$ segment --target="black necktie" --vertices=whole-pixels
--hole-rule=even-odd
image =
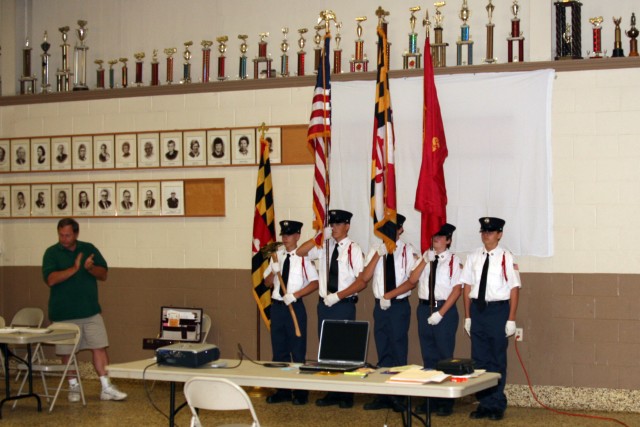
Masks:
[[[279,288],[279,295],[283,297],[283,292],[282,285],[286,286],[288,285],[288,281],[290,266],[290,255],[291,254],[287,253],[286,258],[283,264],[282,272],[281,274],[283,283]]]
[[[482,312],[486,306],[486,299],[485,301],[486,291],[487,279],[489,264],[489,253],[487,253],[483,266],[480,281],[480,285],[478,295],[478,301],[480,304],[480,309]]]
[[[336,244],[333,251],[331,258],[329,273],[329,277],[327,289],[328,293],[334,293],[338,291],[338,245]]]
[[[440,256],[436,255],[434,260],[432,263],[430,271],[429,292],[429,305],[432,310],[432,312],[435,307],[435,292],[436,276],[439,257]]]
[[[396,288],[395,266],[394,261],[394,254],[387,254],[385,264],[385,293],[389,292]]]

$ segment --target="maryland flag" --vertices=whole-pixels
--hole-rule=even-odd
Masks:
[[[427,35],[424,50],[425,63],[424,72],[423,129],[423,142],[422,163],[416,193],[415,208],[422,213],[421,222],[421,248],[423,252],[431,247],[432,236],[437,232],[446,221],[446,212],[447,198],[443,166],[448,153],[441,112],[435,85],[430,43]]]
[[[308,147],[314,157],[314,165],[313,206],[314,216],[313,227],[318,233],[315,238],[316,245],[320,248],[323,244],[323,238],[322,231],[326,225],[326,218],[330,195],[329,166],[331,143],[331,94],[329,57],[331,36],[328,31],[324,37],[324,47],[321,60],[318,67],[317,80],[313,97],[311,114],[307,137]]]
[[[388,77],[389,63],[387,45],[387,36],[382,26],[378,26],[378,42],[376,98],[374,121],[371,173],[371,215],[373,219],[374,234],[383,240],[389,253],[394,252],[395,246],[397,227],[396,181],[394,159],[395,141],[393,128],[391,102]]]
[[[271,301],[270,290],[264,283],[263,274],[269,264],[269,258],[264,258],[259,249],[271,242],[275,242],[275,220],[273,200],[273,194],[269,155],[269,146],[263,134],[260,140],[261,153],[258,172],[253,229],[252,255],[252,274],[253,294],[263,319],[268,329],[270,330],[270,309]]]

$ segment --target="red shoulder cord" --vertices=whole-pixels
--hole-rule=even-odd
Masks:
[[[508,282],[508,279],[506,271],[506,264],[505,257],[505,253],[503,250],[502,264],[502,268],[505,281]]]

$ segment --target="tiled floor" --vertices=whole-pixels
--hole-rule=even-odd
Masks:
[[[11,404],[5,404],[2,409],[3,418],[0,422],[0,426],[30,426],[39,425],[67,427],[71,425],[84,426],[166,426],[169,422],[151,405],[142,382],[115,380],[116,384],[130,396],[125,402],[103,402],[99,400],[100,383],[95,380],[85,380],[87,408],[78,403],[71,404],[67,401],[66,394],[62,394],[51,415],[44,410],[38,414],[34,399],[21,400],[16,409],[12,411]],[[336,407],[318,408],[312,403],[305,406],[293,406],[289,403],[267,405],[262,398],[252,398],[254,405],[262,426],[294,427],[309,426],[319,427],[402,426],[401,415],[388,411],[364,411],[361,406],[372,397],[361,395],[356,397],[355,407],[351,409],[340,409]],[[457,402],[454,415],[446,418],[433,416],[433,426],[525,426],[529,427],[576,426],[583,427],[617,425],[613,422],[557,415],[541,409],[517,408],[509,407],[503,420],[499,422],[484,420],[476,421],[468,419],[468,413],[475,408],[472,398]],[[214,413],[202,411],[202,419],[205,426],[231,422],[249,422],[250,418],[243,412]],[[167,412],[169,388],[167,383],[149,383],[150,393],[154,402],[161,411]],[[629,426],[640,426],[640,414],[622,413],[598,413],[593,415],[616,418]],[[189,426],[190,415],[188,408],[184,408],[176,417],[176,425],[183,427]],[[311,393],[311,402],[321,395]],[[413,426],[420,426],[420,422],[414,421]],[[182,401],[181,394],[177,400]]]

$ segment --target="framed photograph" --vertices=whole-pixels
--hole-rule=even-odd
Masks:
[[[31,209],[33,217],[46,217],[51,216],[52,209],[51,206],[51,185],[47,184],[35,184],[31,186],[31,195],[32,205]]]
[[[10,186],[0,186],[0,217],[11,217],[11,195]]]
[[[281,163],[282,159],[281,152],[281,128],[270,128],[265,134],[265,139],[269,146],[269,158],[271,164],[276,164]],[[256,155],[258,164],[261,156],[260,149],[260,145],[258,142],[256,145]]]
[[[233,146],[232,157],[232,164],[256,164],[255,133],[255,128],[248,128],[246,129],[235,129],[231,131],[232,142]]]
[[[138,193],[139,197],[138,206],[139,215],[160,215],[162,203],[161,201],[160,182],[138,182]]]
[[[116,168],[137,168],[137,154],[136,135],[134,134],[115,135],[115,156]]]
[[[52,210],[54,216],[67,217],[72,215],[73,198],[72,185],[70,184],[53,184],[51,189],[52,199]]]
[[[184,181],[164,181],[161,183],[162,189],[162,215],[184,215]]]
[[[71,137],[59,137],[57,138],[52,138],[51,141],[52,158],[51,159],[51,170],[71,170]]]
[[[212,165],[229,165],[231,162],[230,130],[211,130],[207,132],[207,164]]]
[[[77,184],[73,184],[72,190],[73,194],[73,216],[94,216],[94,203],[95,199],[93,199],[94,192],[93,191],[93,184],[89,183],[81,183]]]
[[[161,145],[162,149],[160,159],[161,157],[161,166],[183,166],[182,151],[182,132],[170,132],[168,133],[161,133],[160,140],[161,138]]]
[[[11,166],[11,171],[30,171],[30,145],[28,139],[17,139],[15,140],[11,140],[10,144],[11,148],[11,157],[12,161]]]
[[[17,217],[30,217],[30,185],[17,185],[15,186],[11,186],[11,200],[12,216]]]
[[[136,216],[138,213],[138,186],[137,182],[119,182],[116,184],[117,204],[117,214],[120,216]]]
[[[10,140],[6,139],[7,140],[0,140],[0,172],[9,172],[11,164],[10,161],[11,154],[10,145]]]
[[[142,168],[155,167],[159,167],[159,133],[144,133],[137,135],[138,159],[138,167]]]
[[[72,138],[72,169],[93,169],[93,140],[92,136],[78,136]]]
[[[115,167],[114,152],[114,135],[97,135],[93,137],[94,147],[94,169],[111,169]]]
[[[183,133],[183,142],[184,166],[205,166],[207,161],[206,154],[207,149],[206,138],[206,131],[191,131]]]
[[[115,183],[94,183],[94,195],[95,205],[94,207],[95,215],[100,216],[115,216],[116,210],[116,188]]]
[[[50,138],[32,138],[31,141],[31,171],[43,171],[50,170],[50,159],[51,155],[50,148]]]

